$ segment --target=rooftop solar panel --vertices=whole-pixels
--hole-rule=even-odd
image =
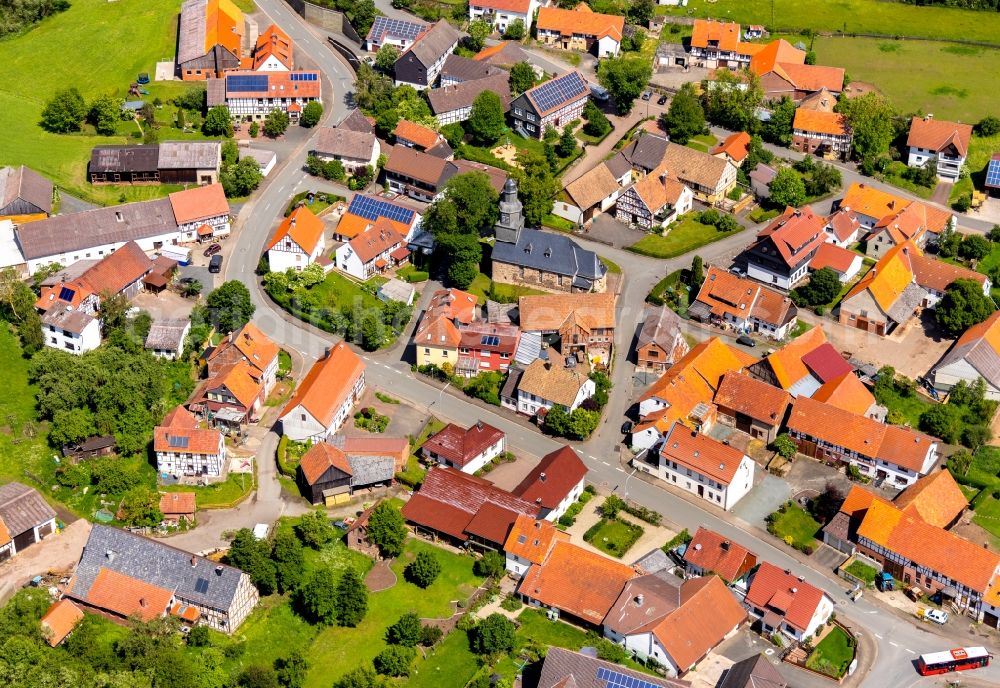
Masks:
[[[1000,188],[1000,159],[994,159],[990,161],[988,165],[985,184],[987,187]]]
[[[268,79],[267,75],[231,75],[226,77],[226,89],[230,92],[266,92],[268,89]]]
[[[481,337],[481,344],[485,346],[498,346],[500,341],[499,336],[493,335],[488,335]]]
[[[168,443],[170,447],[179,448],[187,448],[188,446],[189,438],[185,436],[180,436],[168,435]]]
[[[291,81],[295,82],[298,81],[306,82],[307,81],[316,81],[318,76],[316,72],[292,72],[289,76]]]
[[[410,224],[414,215],[414,211],[376,198],[359,194],[354,197],[349,207],[349,212],[373,221],[380,217],[384,217],[403,224]]]
[[[195,584],[195,591],[200,594],[204,594],[208,592],[209,583],[208,579],[204,578],[198,578]]]
[[[72,301],[75,295],[75,291],[72,289],[64,286],[60,290],[59,299],[63,301]]]
[[[413,39],[427,27],[423,24],[382,16],[376,17],[369,35],[376,37],[387,35],[397,38],[404,39]]]
[[[620,672],[610,670],[604,667],[599,667],[597,671],[597,678],[602,681],[606,681],[608,688],[660,688],[657,684],[642,679],[629,676]]]
[[[546,112],[572,99],[588,93],[587,84],[577,72],[570,72],[540,85],[530,91],[531,98],[542,112]]]

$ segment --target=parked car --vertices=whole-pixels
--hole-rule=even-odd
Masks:
[[[223,262],[223,257],[220,255],[214,255],[211,259],[207,270],[211,273],[220,273]]]
[[[924,618],[939,624],[945,624],[949,617],[948,613],[937,609],[929,609],[924,612]]]
[[[193,277],[183,277],[178,280],[178,285],[186,285],[191,284],[197,280]]]
[[[657,104],[662,106],[663,105],[667,103],[668,97],[666,94],[664,94],[660,96],[661,97],[657,100]]]
[[[749,336],[744,334],[737,337],[736,342],[741,345],[753,348],[756,346],[756,342]]]
[[[729,269],[730,273],[736,276],[741,277],[745,277],[746,273],[744,269],[738,266],[734,266]]]
[[[212,256],[218,253],[222,250],[221,244],[217,243],[212,243],[204,250],[203,255],[207,257]]]
[[[652,95],[652,91],[651,90],[647,90],[642,93],[641,99],[644,101],[648,101],[651,99]]]
[[[634,424],[631,420],[627,420],[621,425],[621,430],[622,434],[626,435],[631,434],[632,430],[633,430]]]

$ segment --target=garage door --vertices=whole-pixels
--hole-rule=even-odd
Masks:
[[[983,623],[987,626],[994,628],[1000,628],[1000,618],[996,615],[985,611],[983,619]]]

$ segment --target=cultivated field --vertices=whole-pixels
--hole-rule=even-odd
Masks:
[[[684,15],[735,21],[744,24],[766,24],[774,30],[795,31],[806,29],[830,32],[871,33],[880,35],[972,40],[1000,43],[1000,12],[976,11],[942,7],[925,7],[875,0],[831,0],[823,2],[806,2],[802,0],[719,0],[715,3],[704,0],[691,0],[688,7],[658,7],[658,13]]]
[[[903,112],[920,111],[933,114],[939,118],[974,123],[986,115],[1000,113],[1000,102],[995,91],[995,76],[1000,70],[1000,50],[936,42],[877,39],[819,37],[814,44],[818,63],[844,67],[852,80],[872,82]]]
[[[140,142],[126,136],[137,130],[134,123],[122,123],[119,136],[100,137],[86,131],[71,136],[45,133],[38,124],[44,104],[57,90],[75,86],[88,102],[102,92],[125,98],[129,85],[141,71],[153,74],[156,60],[173,59],[179,3],[175,0],[74,0],[68,10],[42,22],[27,34],[0,43],[0,129],[5,137],[0,149],[0,164],[27,164],[50,178],[63,189],[97,202],[117,202],[123,188],[91,187],[85,180],[86,165],[93,145]],[[147,85],[149,101],[158,96],[165,102],[187,87],[178,82]],[[166,190],[159,187],[124,188],[128,201],[162,195]],[[175,128],[160,129],[160,140],[182,137]],[[157,117],[165,120],[169,111],[165,108]]]

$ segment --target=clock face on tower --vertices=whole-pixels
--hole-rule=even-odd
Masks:
[[[504,212],[501,216],[501,222],[506,225],[509,224],[510,220],[510,215]]]

